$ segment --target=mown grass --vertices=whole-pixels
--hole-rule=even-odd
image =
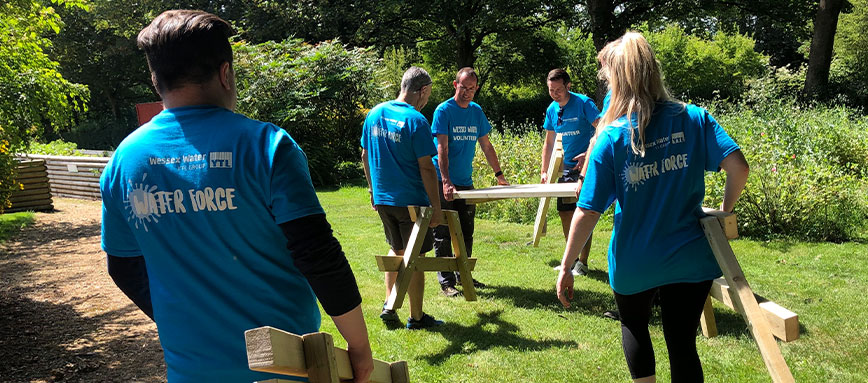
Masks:
[[[375,358],[409,361],[411,380],[421,382],[630,382],[621,348],[619,323],[602,317],[604,311],[615,307],[607,281],[606,252],[612,222],[601,222],[596,231],[590,262],[591,277],[576,279],[577,296],[574,307],[565,311],[557,301],[554,293],[555,273],[551,267],[559,262],[564,244],[556,216],[550,216],[549,233],[538,248],[527,246],[533,226],[477,219],[474,256],[480,258],[474,276],[491,287],[478,290],[479,300],[472,302],[441,296],[434,273],[426,274],[425,311],[448,323],[435,331],[388,330],[378,318],[384,296],[382,273],[377,270],[373,256],[388,250],[377,214],[369,208],[365,188],[350,187],[319,193],[321,201],[354,270],[364,301],[363,305]],[[867,382],[864,366],[868,365],[868,293],[868,244],[852,243],[837,244],[792,242],[766,242],[741,239],[731,242],[753,290],[800,315],[802,336],[794,342],[778,344],[797,382]],[[710,339],[696,338],[708,382],[768,382],[770,378],[757,348],[740,316],[719,303],[714,303],[720,336]],[[656,354],[659,381],[669,381],[668,358],[658,316],[651,328]],[[323,321],[323,331],[338,334],[331,321]],[[406,306],[398,311],[403,318],[409,314]],[[346,345],[338,335],[337,344]]]
[[[35,214],[32,212],[17,212],[19,213],[0,214],[0,243],[4,242],[11,236],[18,232],[22,228],[30,224],[34,221]]]

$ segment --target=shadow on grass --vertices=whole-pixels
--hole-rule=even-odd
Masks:
[[[565,310],[557,298],[554,286],[550,289],[536,289],[513,286],[489,286],[484,289],[477,290],[477,295],[494,300],[509,300],[513,306],[528,309],[545,309],[558,312]],[[604,312],[615,308],[614,296],[610,293],[606,294],[594,291],[582,290],[576,290],[570,311],[577,311],[587,315],[602,316]]]
[[[422,357],[432,365],[440,365],[453,355],[465,355],[495,348],[512,348],[524,351],[535,351],[550,348],[563,348],[567,347],[574,348],[579,345],[575,342],[559,340],[546,340],[542,341],[518,336],[519,327],[500,318],[503,311],[499,310],[488,313],[477,313],[479,319],[472,325],[466,326],[448,322],[442,326],[436,327],[429,330],[440,334],[449,341],[449,345],[438,353]]]

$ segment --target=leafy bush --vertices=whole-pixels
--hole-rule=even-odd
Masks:
[[[738,99],[745,90],[747,80],[761,76],[766,72],[768,58],[754,50],[755,40],[740,34],[728,34],[724,32],[717,32],[711,41],[689,35],[681,28],[675,25],[670,25],[664,31],[645,33],[646,37],[655,50],[658,59],[661,63],[665,74],[666,82],[675,96],[684,100],[699,99],[709,100],[717,98],[730,99]]]
[[[540,162],[543,138],[537,127],[527,124],[504,126],[492,130],[489,137],[496,151],[505,176],[511,184],[531,184],[540,182]],[[523,223],[534,223],[539,202],[539,198],[522,198],[520,199],[509,199],[479,204],[477,208],[477,216],[486,218],[504,221]],[[483,188],[496,185],[496,182],[482,152],[477,145],[477,151],[474,161],[473,183],[476,188]]]
[[[868,119],[847,108],[819,106],[805,109],[791,102],[778,100],[748,107],[743,104],[714,106],[711,110],[721,124],[740,145],[751,167],[751,173],[743,196],[736,208],[742,234],[763,238],[783,236],[820,241],[843,241],[858,238],[863,234],[868,216],[868,140],[863,133],[868,127]],[[709,176],[706,199],[707,206],[718,206],[723,193],[724,175]]]
[[[349,49],[338,42],[324,42],[317,45],[309,45],[298,39],[288,39],[281,42],[270,42],[254,45],[236,43],[234,47],[236,56],[235,64],[239,94],[238,111],[253,118],[274,123],[287,130],[307,154],[313,180],[316,185],[330,185],[336,182],[334,171],[336,165],[343,161],[355,161],[359,156],[359,140],[366,107],[372,106],[386,98],[384,87],[377,83],[374,75],[381,61],[370,50],[358,48]]]
[[[43,144],[44,143],[31,143],[27,151],[29,154],[53,155],[70,156],[82,156],[84,155],[77,151],[77,144],[60,140],[56,140],[51,142]]]

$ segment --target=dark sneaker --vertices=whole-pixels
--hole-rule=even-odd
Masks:
[[[475,279],[473,279],[473,284],[475,288],[486,288],[487,286],[487,285]]]
[[[618,311],[614,310],[608,310],[603,313],[603,317],[614,320],[619,321],[620,321],[620,316]]]
[[[427,314],[423,313],[422,317],[418,320],[416,320],[411,317],[407,320],[406,328],[412,330],[419,329],[423,329],[440,326],[444,324],[444,322],[440,320],[437,320],[433,317]]]
[[[380,317],[383,322],[387,324],[401,323],[401,321],[395,310],[384,309],[381,311]]]
[[[458,296],[462,293],[453,286],[445,285],[441,285],[441,293],[447,297],[456,297]]]

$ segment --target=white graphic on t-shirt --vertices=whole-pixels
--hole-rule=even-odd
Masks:
[[[377,124],[372,127],[371,132],[372,137],[383,137],[396,143],[401,143],[401,136],[400,132],[396,132],[390,131],[386,129],[381,128],[379,124]],[[401,125],[403,126],[403,121]]]
[[[209,168],[232,168],[232,152],[210,152],[209,157]]]
[[[676,132],[671,134],[671,142],[674,144],[680,143],[684,142],[684,132]]]
[[[628,191],[631,187],[636,192],[639,187],[652,178],[671,171],[681,170],[688,167],[688,155],[685,153],[670,156],[650,163],[630,162],[625,167],[622,174],[622,178]]]
[[[471,126],[457,125],[452,127],[452,141],[473,141],[477,140],[477,126]]]
[[[142,182],[138,183],[128,180],[130,188],[124,201],[125,207],[129,215],[128,221],[133,221],[136,230],[141,226],[145,231],[149,231],[147,223],[159,223],[158,218],[168,214],[186,214],[188,202],[193,212],[210,212],[230,210],[234,210],[238,208],[234,203],[235,193],[235,188],[213,187],[205,187],[200,190],[190,189],[185,192],[191,199],[186,203],[184,190],[178,189],[171,191],[159,191],[158,187],[146,184],[147,172],[142,177]]]

